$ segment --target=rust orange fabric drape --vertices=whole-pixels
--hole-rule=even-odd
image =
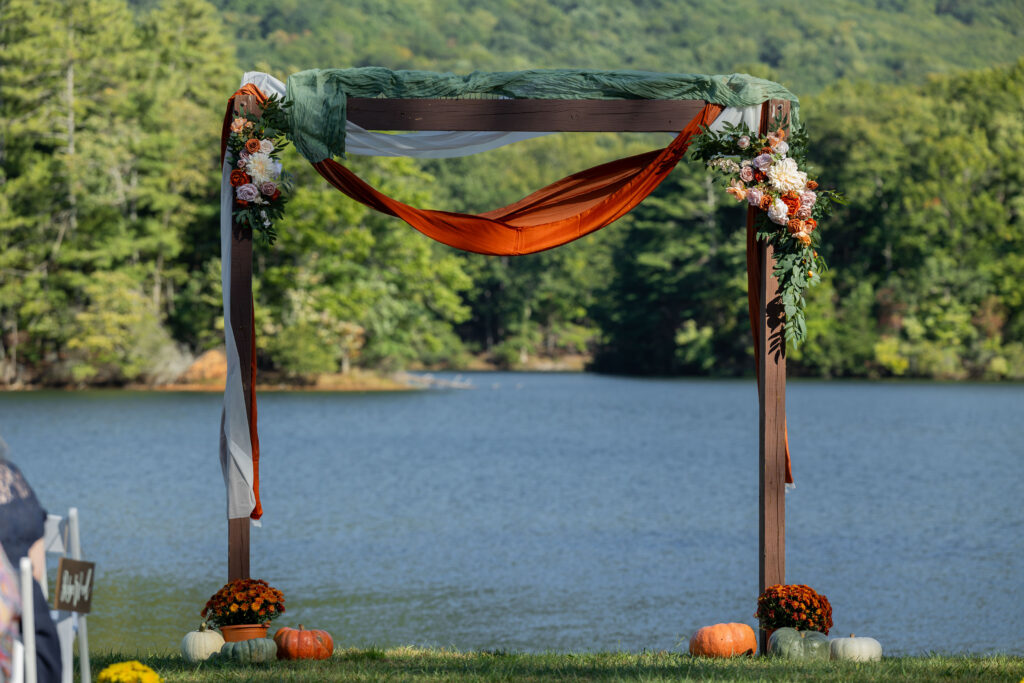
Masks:
[[[223,166],[228,140],[231,132],[230,127],[235,117],[235,99],[239,96],[252,96],[256,98],[257,102],[261,104],[267,101],[267,96],[256,86],[252,84],[245,84],[229,98],[222,127],[220,159]]]
[[[355,200],[384,213],[399,217],[424,234],[449,246],[477,253],[496,255],[515,255],[532,253],[560,246],[606,226],[627,213],[651,193],[672,170],[685,153],[692,137],[717,117],[724,107],[708,103],[665,149],[618,160],[576,173],[552,184],[511,205],[481,214],[471,214],[419,209],[390,198],[369,185],[344,166],[329,158],[313,166],[334,186]]]

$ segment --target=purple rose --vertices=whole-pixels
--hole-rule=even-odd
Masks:
[[[744,135],[738,139],[737,144],[740,149],[746,149],[750,144],[750,140],[749,136]]]
[[[260,187],[262,194],[269,197],[273,196],[278,189],[277,184],[271,181],[267,181],[262,183]]]
[[[772,156],[766,153],[758,156],[753,159],[753,163],[760,171],[765,172],[770,168],[773,162]]]
[[[245,168],[248,161],[249,156],[248,152],[243,150],[240,154],[236,165],[239,168]]]
[[[247,183],[236,188],[236,197],[241,200],[246,201],[254,201],[259,198],[260,193],[257,187],[251,183]]]
[[[754,177],[754,172],[752,167],[750,165],[741,167],[739,174],[741,179],[745,182],[752,182]]]
[[[760,203],[763,197],[763,193],[761,189],[755,187],[747,190],[746,198],[749,204],[753,206],[759,206]]]

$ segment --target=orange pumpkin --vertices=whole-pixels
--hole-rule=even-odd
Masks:
[[[332,638],[329,633],[323,630],[305,630],[301,624],[298,629],[283,627],[277,630],[273,639],[277,646],[277,659],[327,659],[332,655],[334,647]]]
[[[690,639],[689,650],[691,655],[698,656],[727,658],[742,655],[753,655],[757,648],[756,640],[753,629],[748,625],[740,623],[722,623],[714,625],[702,627]]]

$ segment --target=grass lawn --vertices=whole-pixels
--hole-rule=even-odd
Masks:
[[[93,677],[111,663],[135,659],[156,670],[169,683],[184,681],[247,681],[276,682],[353,681],[642,681],[646,682],[711,680],[730,681],[1009,681],[1016,683],[1024,679],[1024,656],[940,656],[884,658],[881,663],[863,664],[828,662],[802,664],[764,658],[742,658],[730,660],[703,659],[676,653],[527,654],[498,652],[462,652],[404,647],[395,649],[337,650],[329,660],[293,662],[280,661],[264,665],[244,666],[217,660],[196,665],[185,663],[178,654],[95,654],[91,657]]]

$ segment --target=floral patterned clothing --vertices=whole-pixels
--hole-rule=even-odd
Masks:
[[[21,611],[20,598],[16,574],[1,545],[0,547],[0,681],[6,681],[10,679],[11,673],[11,660],[13,649],[13,642],[18,630],[16,620]]]

